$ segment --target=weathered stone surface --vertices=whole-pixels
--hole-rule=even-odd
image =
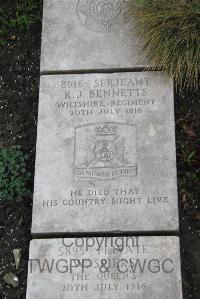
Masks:
[[[109,238],[101,237],[103,238],[69,239],[35,240],[31,242],[30,253],[27,299],[87,299],[91,298],[100,299],[130,299],[134,298],[141,299],[182,299],[182,291],[180,267],[179,241],[178,237],[129,237]]]
[[[136,72],[130,73],[96,74],[41,76],[36,167],[32,233],[106,232],[121,231],[178,231],[178,215],[174,128],[173,86],[172,82],[167,82],[163,73],[155,72]]]
[[[133,18],[129,13],[131,0],[45,0],[44,3],[43,26],[42,43],[41,68],[41,72],[56,71],[65,71],[99,69],[111,69],[141,67],[146,66],[147,63],[141,53],[138,40],[135,33],[135,26]]]

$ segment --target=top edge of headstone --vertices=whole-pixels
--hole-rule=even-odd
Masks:
[[[134,18],[129,13],[131,0],[109,0],[105,1],[95,0],[45,0],[43,12],[43,27],[41,57],[41,73],[60,72],[73,72],[99,70],[101,71],[145,68],[150,66],[147,60],[142,53],[140,43],[136,33]]]

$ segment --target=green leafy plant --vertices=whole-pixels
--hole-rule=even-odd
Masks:
[[[0,10],[0,44],[5,44],[7,35],[14,33],[12,31],[16,29],[23,30],[27,29],[33,24],[41,20],[41,8],[42,0],[15,0],[14,10],[13,5],[11,6],[10,2],[5,1],[5,3],[1,5]]]
[[[28,187],[27,189],[27,184],[30,178],[30,174],[26,168],[26,162],[28,158],[26,154],[25,156],[22,151],[20,146],[12,146],[8,148],[0,148],[0,201],[18,199],[20,199],[29,192]]]
[[[182,88],[196,89],[198,86],[198,79],[200,55],[200,1],[198,0],[132,0],[130,8],[130,12],[136,20],[137,31],[141,40],[143,50],[149,58],[151,65],[159,67],[167,71],[169,75],[173,77],[177,85]]]
[[[194,161],[195,163],[195,156],[196,152],[195,151],[189,152],[186,148],[185,150],[185,146],[183,144],[182,147],[182,151],[183,161],[189,165],[190,166]]]

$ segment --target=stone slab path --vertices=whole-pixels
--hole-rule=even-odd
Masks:
[[[141,54],[140,41],[136,35],[134,19],[130,15],[131,0],[44,0],[44,6],[39,111],[32,230],[34,240],[30,243],[30,252],[27,299],[112,299],[182,299],[182,291],[179,238],[177,237],[179,230],[174,119],[173,82],[162,72],[151,72],[143,69],[148,65],[148,60]]]

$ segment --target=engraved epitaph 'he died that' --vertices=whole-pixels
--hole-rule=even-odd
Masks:
[[[133,0],[44,0],[43,27],[41,62],[41,72],[58,71],[65,71],[99,69],[114,69],[140,67],[148,66],[146,59],[141,55],[141,50],[139,46],[139,42],[135,32],[135,26],[133,17],[130,12],[130,6]]]
[[[178,215],[174,126],[173,87],[172,81],[167,81],[163,73],[155,72],[138,72],[132,73],[66,75],[41,76],[36,165],[33,212],[32,233],[56,233],[129,231],[133,232],[148,231],[178,231]]]
[[[131,299],[135,298],[140,299],[182,299],[182,294],[180,264],[179,241],[178,237],[125,237],[113,238],[104,237],[98,238],[37,240],[31,241],[29,264],[29,269],[27,295],[26,299],[89,299],[93,298],[98,299]]]

